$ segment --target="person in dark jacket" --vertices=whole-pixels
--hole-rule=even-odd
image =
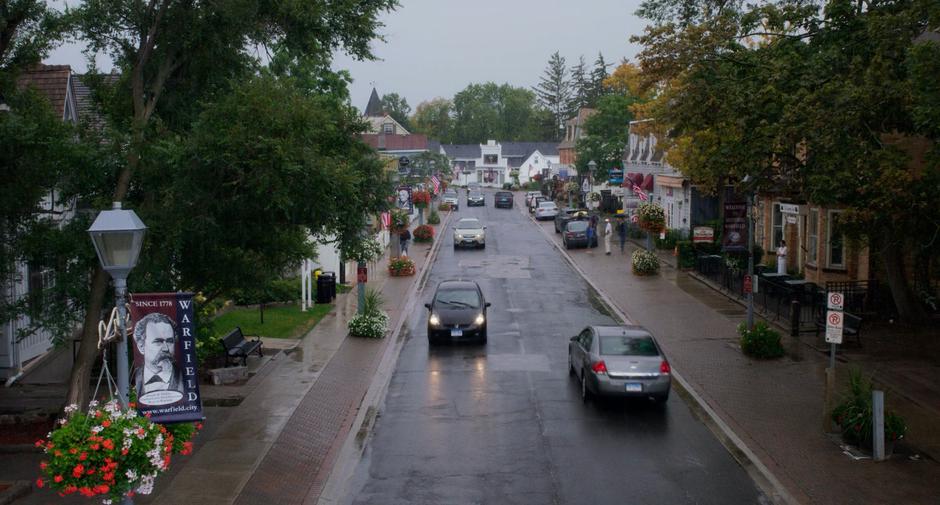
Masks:
[[[408,248],[409,242],[412,237],[411,233],[409,229],[405,228],[399,235],[400,242],[401,256],[408,256]]]
[[[625,244],[627,236],[627,227],[626,222],[623,216],[620,215],[616,226],[616,230],[618,235],[621,254],[625,254]]]

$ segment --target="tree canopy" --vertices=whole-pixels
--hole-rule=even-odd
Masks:
[[[409,130],[411,129],[409,118],[411,112],[411,108],[406,99],[400,96],[396,93],[390,93],[382,96],[381,100],[382,104],[383,110],[404,127]]]

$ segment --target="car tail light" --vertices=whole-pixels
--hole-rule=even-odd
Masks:
[[[604,361],[597,361],[592,366],[592,371],[596,374],[607,374],[607,369],[606,365]]]
[[[670,374],[671,372],[671,368],[669,363],[665,360],[663,360],[660,365],[660,373],[663,374]]]
[[[571,232],[567,232],[566,235],[569,238],[573,238],[575,237],[575,233]]]

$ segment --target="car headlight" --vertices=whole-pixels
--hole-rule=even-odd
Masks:
[[[474,322],[476,325],[480,325],[484,324],[485,320],[485,318],[483,314],[482,313],[478,315]]]
[[[432,326],[439,326],[440,324],[440,320],[437,314],[431,314],[429,318],[429,324]]]

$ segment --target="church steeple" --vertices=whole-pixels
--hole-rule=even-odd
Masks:
[[[371,117],[380,117],[385,115],[381,101],[377,92],[375,88],[373,88],[370,98],[364,113],[364,116]]]

